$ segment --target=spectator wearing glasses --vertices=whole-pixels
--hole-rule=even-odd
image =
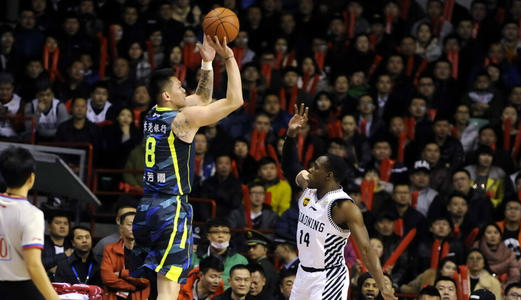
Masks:
[[[209,220],[206,224],[206,235],[207,241],[202,243],[199,245],[196,253],[193,258],[192,263],[195,266],[199,266],[199,262],[203,259],[209,256],[214,256],[220,259],[224,265],[224,270],[222,276],[225,286],[225,288],[228,288],[230,272],[233,266],[241,264],[247,264],[248,262],[246,258],[237,252],[234,248],[230,246],[231,233],[229,224],[226,220],[217,218]]]
[[[503,242],[509,249],[515,253],[517,261],[521,258],[521,251],[520,247],[521,243],[520,225],[521,219],[521,202],[515,198],[511,198],[506,200],[504,213],[505,217],[503,220],[496,223],[501,230]]]

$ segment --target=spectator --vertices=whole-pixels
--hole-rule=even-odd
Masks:
[[[490,198],[491,203],[496,207],[502,202],[505,195],[505,185],[511,182],[504,182],[507,180],[505,172],[500,168],[493,165],[494,154],[492,148],[485,146],[481,146],[477,152],[477,163],[472,165],[466,166],[465,168],[469,173],[472,180],[472,184],[476,186],[478,190],[485,192]]]
[[[248,185],[249,199],[249,210],[252,227],[253,229],[274,230],[278,219],[277,214],[273,211],[269,205],[265,204],[266,196],[265,186],[260,183],[254,182]],[[231,228],[243,228],[248,226],[247,221],[248,219],[245,214],[245,207],[241,206],[231,211],[228,218],[230,223]]]
[[[220,295],[224,292],[224,283],[222,280],[222,275],[224,268],[222,261],[215,257],[209,256],[201,261],[199,267],[194,268],[189,274],[186,282],[182,286],[177,300],[208,299],[212,299]]]
[[[456,282],[450,277],[440,277],[436,279],[435,286],[438,290],[441,296],[441,299],[446,300],[457,300],[457,289]]]
[[[136,212],[136,202],[132,197],[122,196],[116,204],[115,206],[116,210],[116,216],[115,221],[119,228],[121,225],[121,216]],[[121,238],[121,229],[105,237],[98,242],[94,248],[93,253],[96,260],[101,264],[103,256],[104,250],[106,245],[118,242]]]
[[[277,236],[274,240],[275,245],[275,254],[282,263],[282,268],[285,269],[297,270],[299,265],[300,265],[300,261],[298,257],[296,241],[295,238],[290,240],[285,238],[281,236]]]
[[[235,164],[237,170],[237,174],[241,180],[243,184],[251,182],[255,178],[255,174],[257,169],[257,163],[253,157],[249,153],[249,145],[247,141],[243,138],[238,138],[234,140],[233,149],[233,161]]]
[[[289,269],[285,269],[280,273],[279,278],[279,288],[280,294],[278,298],[276,299],[281,300],[289,300],[292,288],[295,281],[296,275],[296,271],[294,270]]]
[[[145,166],[145,162],[143,158],[145,155],[145,144],[143,140],[142,142],[129,152],[128,158],[125,164],[124,169],[131,170],[144,170]],[[139,173],[123,173],[123,181],[129,185],[134,188],[142,189],[143,185],[143,174]]]
[[[215,157],[215,174],[202,182],[200,193],[201,197],[214,199],[217,205],[217,215],[226,219],[235,209],[240,209],[242,194],[241,184],[239,180],[232,175],[232,162],[231,157],[227,154],[220,154]],[[200,220],[208,220],[211,216],[211,212],[208,205],[203,203],[193,208],[198,212]],[[231,224],[233,229],[238,227],[236,227]]]
[[[514,252],[518,261],[521,257],[521,250],[520,246],[521,242],[520,228],[521,218],[521,203],[518,199],[512,198],[505,201],[504,220],[497,222],[497,224],[501,231],[503,242],[507,247],[509,249]]]
[[[495,295],[497,299],[501,299],[501,285],[498,279],[490,274],[486,258],[483,254],[479,249],[474,248],[470,250],[467,254],[466,264],[468,267],[470,279],[469,282],[470,287],[470,291],[474,291],[483,288],[491,291]]]
[[[506,246],[502,241],[502,236],[500,228],[493,222],[482,228],[479,239],[475,242],[473,246],[480,249],[487,261],[491,271],[499,276],[506,274],[506,284],[512,283],[518,281],[520,277],[520,266],[516,259],[515,253]]]
[[[515,299],[515,297],[519,297],[520,294],[521,296],[521,284],[517,283],[512,283],[506,287],[504,291],[505,295],[505,299],[510,300]]]
[[[434,286],[430,285],[423,287],[419,293],[419,300],[441,300],[441,296],[438,290]]]
[[[51,280],[53,279],[59,262],[67,259],[72,255],[73,249],[69,238],[68,240],[70,219],[68,213],[58,211],[50,214],[47,221],[49,235],[46,235],[44,241],[44,247],[42,253],[42,262]]]
[[[224,270],[222,276],[225,285],[225,289],[230,284],[231,272],[232,267],[236,265],[247,264],[248,262],[246,258],[237,252],[230,245],[231,234],[229,225],[226,220],[217,218],[216,219],[212,219],[206,222],[206,237],[209,243],[209,245],[205,243],[198,246],[197,252],[193,257],[192,263],[194,266],[198,266],[201,260],[209,256],[214,256],[220,259],[224,265]]]
[[[400,227],[393,229],[399,234],[397,235],[403,236],[408,233],[411,229],[416,228],[418,231],[417,235],[421,235],[424,227],[425,219],[417,210],[411,207],[411,198],[410,189],[408,185],[403,183],[398,183],[394,185],[392,196],[393,202],[388,207],[389,211],[394,213],[402,220],[403,224],[401,228]]]
[[[71,229],[71,240],[74,252],[69,259],[59,262],[55,274],[54,282],[60,282],[72,284],[85,284],[102,286],[100,274],[100,264],[94,258],[92,251],[92,240],[90,232],[87,228],[80,226],[76,226]]]
[[[36,19],[35,12],[29,9],[21,9],[19,16],[19,22],[15,29],[14,36],[15,34],[14,48],[21,52],[24,59],[34,58],[40,56],[42,47],[44,42],[44,35],[41,31],[36,28]]]
[[[358,291],[358,295],[357,299],[364,300],[368,300],[381,299],[380,292],[373,277],[368,273],[362,273],[358,278],[357,283]]]
[[[6,72],[13,73],[17,72],[22,63],[21,53],[20,53],[14,49],[15,38],[13,32],[11,28],[2,28],[0,36],[0,61],[3,63],[0,63],[0,72]]]
[[[470,108],[466,105],[462,104],[457,107],[454,116],[454,128],[453,133],[454,137],[459,138],[464,150],[465,154],[469,153],[469,152],[475,148],[475,144],[477,140],[478,134],[478,128],[479,126],[477,122],[473,120],[470,120]]]
[[[65,82],[56,84],[57,98],[64,102],[68,101],[68,100],[80,97],[82,98],[87,97],[89,92],[90,92],[90,88],[84,79],[84,69],[85,67],[82,61],[76,60],[67,65],[67,78]]]
[[[287,181],[283,179],[279,179],[277,175],[277,166],[274,159],[270,157],[264,157],[258,162],[258,166],[259,166],[257,182],[261,182],[266,187],[266,191],[271,193],[271,204],[273,211],[279,215],[279,216],[290,207],[291,197],[291,188]]]
[[[370,169],[380,170],[383,161],[391,158],[392,153],[392,149],[389,141],[383,138],[375,138],[372,143],[372,147],[371,151],[372,157],[370,161],[364,166],[363,166],[361,171],[366,171]],[[407,168],[403,164],[399,162],[395,162],[391,167],[389,179],[383,181],[395,182],[402,181],[406,178]],[[382,177],[383,178],[382,174],[378,174]]]
[[[341,119],[342,137],[346,144],[346,148],[347,160],[351,162],[356,167],[365,165],[370,161],[371,157],[371,153],[369,143],[366,137],[362,136],[359,132],[355,117],[352,115],[344,115]]]
[[[437,197],[438,193],[437,191],[429,187],[430,176],[430,167],[427,161],[423,160],[419,160],[414,163],[414,167],[412,169],[409,174],[409,178],[411,183],[412,197],[412,206],[425,217],[427,217],[428,210],[431,204],[435,197]]]
[[[436,278],[446,277],[453,278],[453,274],[457,271],[457,265],[453,257],[445,257],[440,261],[438,265],[438,269],[429,268],[416,277],[415,279],[406,284],[401,285],[400,290],[403,293],[407,293],[414,294],[420,292],[421,295],[422,286],[429,285],[434,285]]]
[[[468,213],[468,198],[463,194],[458,192],[454,192],[448,196],[447,208],[448,216],[454,226],[454,236],[458,238],[463,239],[475,228],[475,222],[473,222],[472,217]]]
[[[195,156],[196,154],[195,163],[195,177],[193,185],[192,183],[193,189],[197,190],[201,188],[202,183],[208,178],[214,175],[215,171],[215,162],[212,153],[208,153],[208,146],[207,137],[202,132],[198,132],[194,138]]]
[[[131,151],[140,143],[143,138],[141,132],[135,127],[132,112],[129,108],[121,108],[116,117],[115,123],[103,127],[102,129],[104,140],[103,144],[104,148],[104,165],[109,168],[116,168],[120,169],[123,168]]]
[[[248,295],[248,299],[256,300],[254,299],[262,300],[266,299],[267,300],[274,300],[272,293],[267,290],[266,286],[267,280],[265,276],[263,268],[259,265],[254,263],[255,264],[249,264],[248,267],[250,271],[251,275],[251,286],[250,291]]]
[[[231,268],[228,283],[230,287],[223,294],[218,296],[213,299],[217,300],[245,300],[248,293],[249,293],[251,285],[251,274],[246,264],[238,264]]]
[[[132,261],[132,257],[131,252],[134,246],[134,237],[132,231],[132,224],[136,213],[131,211],[120,216],[119,229],[121,237],[119,241],[107,245],[104,250],[103,257],[100,269],[101,275],[101,279],[104,285],[103,297],[108,300],[115,299],[119,297],[130,298],[134,300],[147,300],[150,293],[150,283],[148,279],[142,278],[135,278],[130,276],[130,270],[135,270],[136,263]]]
[[[270,118],[272,129],[274,133],[280,136],[280,133],[286,129],[290,118],[290,115],[285,111],[280,109],[280,101],[278,96],[274,93],[267,93],[264,97],[262,107],[263,112],[267,114]]]
[[[267,280],[266,289],[269,293],[273,293],[275,289],[278,278],[278,274],[275,268],[268,258],[267,255],[271,240],[263,234],[257,231],[253,230],[249,230],[247,233],[248,257],[252,263],[256,263],[262,267],[264,271],[265,276]]]
[[[421,159],[427,161],[431,170],[429,182],[431,188],[437,191],[443,191],[448,190],[451,186],[451,175],[450,170],[446,164],[440,160],[441,156],[440,149],[437,143],[432,141],[425,144],[421,153]]]
[[[130,77],[130,67],[129,63],[126,59],[122,58],[118,58],[113,61],[112,67],[112,75],[107,83],[109,99],[111,99],[112,104],[119,107],[130,106],[131,102],[132,95],[134,88],[134,83]]]
[[[87,107],[87,119],[93,123],[100,124],[106,124],[106,121],[111,121],[115,119],[115,113],[114,108],[112,104],[108,99],[108,89],[106,83],[100,81],[93,86],[91,96],[88,100]]]
[[[37,98],[25,104],[24,111],[25,117],[34,117],[36,124],[36,137],[39,142],[49,142],[54,140],[59,125],[61,124],[70,118],[64,104],[54,97],[54,94],[47,80],[41,80],[36,89],[36,94]],[[32,121],[28,120],[26,123],[26,130],[32,131]]]
[[[453,171],[463,166],[464,162],[464,155],[463,148],[459,140],[449,135],[450,133],[450,127],[451,125],[448,119],[441,116],[437,113],[433,126],[434,139],[440,148],[441,154],[441,160],[445,162]]]
[[[19,127],[17,123],[16,118],[21,116],[23,111],[22,100],[14,91],[14,77],[9,73],[0,73],[0,136],[5,137],[15,137],[19,131]]]

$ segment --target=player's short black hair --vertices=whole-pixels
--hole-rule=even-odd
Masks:
[[[150,94],[153,100],[157,99],[158,94],[162,93],[170,83],[171,83],[170,78],[175,75],[172,69],[161,69],[155,71],[151,74],[150,81],[150,87],[149,85]]]
[[[264,270],[260,264],[256,263],[250,263],[249,265],[248,263],[248,268],[250,271],[250,273],[258,272],[265,278],[266,276]]]
[[[88,231],[90,234],[90,229],[82,225],[78,225],[73,227],[72,228],[70,231],[70,240],[73,240],[74,239],[75,231],[79,229],[81,230]]]
[[[437,279],[436,280],[434,285],[436,285],[438,282],[443,281],[449,281],[453,283],[455,287],[456,285],[457,287],[457,285],[454,279],[450,277],[444,276],[442,276]]]
[[[208,232],[210,228],[215,227],[226,227],[230,228],[230,224],[229,223],[226,219],[222,218],[213,218],[215,219],[210,219],[206,224],[206,231]]]
[[[32,173],[35,172],[35,161],[31,153],[26,149],[18,147],[12,147],[12,146],[0,152],[0,172],[8,188],[18,188],[24,185]]]
[[[243,264],[238,264],[234,266],[230,269],[229,275],[230,279],[232,277],[234,272],[237,270],[247,270],[249,273],[250,271],[247,265]]]
[[[343,182],[347,174],[346,170],[348,169],[348,166],[344,159],[336,155],[327,153],[329,154],[324,155],[327,157],[327,163],[326,167],[328,171],[332,172],[336,182],[339,183]]]
[[[418,299],[421,299],[421,296],[424,295],[437,297],[441,297],[440,293],[439,293],[438,289],[431,285],[428,285],[421,289],[419,293]]]
[[[214,256],[210,255],[202,260],[201,261],[199,265],[200,271],[204,274],[205,274],[211,269],[212,269],[218,272],[223,272],[224,270],[224,265],[222,261],[218,258]]]

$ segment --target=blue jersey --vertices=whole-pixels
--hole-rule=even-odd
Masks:
[[[179,110],[171,110],[166,108],[154,107],[147,113],[144,124],[145,150],[144,191],[145,195],[159,193],[171,195],[188,195],[191,191],[191,182],[193,181],[195,166],[195,148],[191,143],[187,143],[179,139],[172,131],[171,125]]]

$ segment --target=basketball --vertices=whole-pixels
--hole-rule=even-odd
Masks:
[[[226,37],[228,43],[235,39],[239,31],[239,21],[237,15],[231,10],[223,7],[219,7],[212,10],[207,14],[203,20],[202,25],[203,30],[205,34],[211,37],[217,36],[220,42],[223,42],[224,37]]]

